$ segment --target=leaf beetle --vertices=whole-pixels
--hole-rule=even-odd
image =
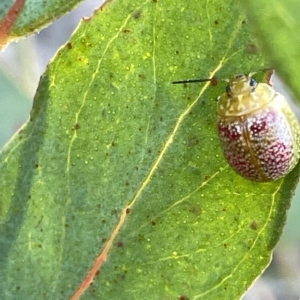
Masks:
[[[283,177],[289,173],[296,165],[300,157],[300,126],[297,119],[284,96],[274,90],[270,81],[257,83],[252,77],[254,73],[248,75],[242,74],[234,76],[227,85],[225,93],[218,98],[217,111],[217,125],[218,133],[224,155],[232,169],[245,178],[253,181],[262,182],[274,181]],[[197,79],[178,81],[172,82],[175,84],[196,82],[213,81],[214,79]],[[269,76],[271,78],[272,71]]]

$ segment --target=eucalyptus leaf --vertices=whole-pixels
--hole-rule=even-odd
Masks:
[[[240,1],[245,9],[251,32],[259,42],[262,51],[263,51],[270,61],[270,66],[276,69],[281,78],[288,86],[295,96],[294,100],[300,104],[300,92],[299,83],[300,77],[298,67],[300,56],[300,39],[299,35],[300,25],[299,15],[300,5],[299,1],[295,0],[280,1],[278,0],[272,1],[271,6],[269,2],[260,2],[253,0],[248,0],[244,1]]]
[[[69,12],[81,3],[84,0],[46,0],[48,1],[40,0],[13,0],[1,0],[0,5],[0,20],[2,20],[13,6],[13,4],[19,2],[20,4],[16,6],[15,14],[18,14],[17,19],[10,33],[11,39],[15,39],[20,37],[25,36],[42,29],[58,18],[65,14]]]

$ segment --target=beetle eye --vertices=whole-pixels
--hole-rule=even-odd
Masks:
[[[230,85],[227,85],[226,88],[226,92],[229,97],[231,94],[231,89]]]
[[[252,77],[250,80],[250,85],[251,87],[255,87],[257,84],[257,83]]]

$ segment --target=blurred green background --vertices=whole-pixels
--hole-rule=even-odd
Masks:
[[[103,0],[90,0],[85,2],[73,12],[57,21],[46,29],[35,35],[12,44],[0,53],[0,147],[3,147],[13,135],[28,120],[33,98],[41,76],[50,60],[55,54],[59,47],[67,41],[70,35],[76,27],[80,18],[90,16],[95,8],[102,4]],[[275,250],[272,262],[264,273],[254,284],[244,296],[243,300],[277,300],[300,299],[300,233],[298,224],[300,208],[300,185],[298,185],[288,216],[287,222],[281,239]]]

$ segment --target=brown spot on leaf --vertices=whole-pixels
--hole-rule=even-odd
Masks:
[[[136,20],[141,18],[141,11],[137,10],[133,12],[132,15],[133,18],[136,19]]]
[[[122,243],[124,242],[121,241],[117,242],[117,246],[118,248],[122,248],[124,244]]]
[[[218,83],[218,81],[216,77],[213,77],[210,81],[210,82],[212,86],[216,86]]]
[[[112,216],[113,215],[117,215],[118,211],[115,209],[111,211]]]
[[[255,55],[253,54],[257,54],[258,50],[256,44],[252,42],[251,42],[247,44],[245,49],[247,53]]]
[[[191,147],[192,146],[198,145],[199,141],[197,137],[193,136],[192,136],[188,138],[188,143]]]
[[[197,206],[192,206],[189,210],[190,212],[196,216],[200,216],[202,211],[201,207]]]
[[[259,226],[257,222],[255,221],[253,221],[250,226],[251,229],[256,230],[257,230]]]

